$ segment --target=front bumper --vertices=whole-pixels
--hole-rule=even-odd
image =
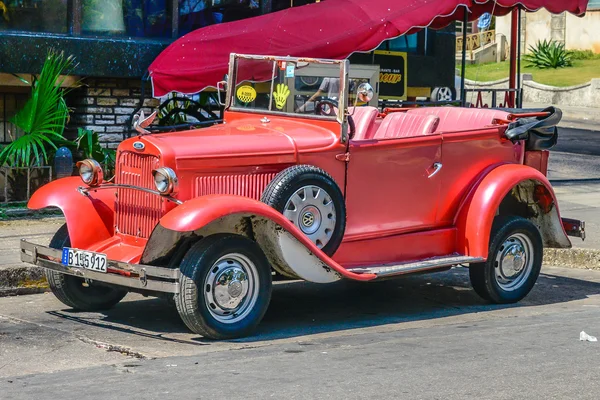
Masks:
[[[66,266],[61,264],[62,250],[51,248],[31,243],[22,238],[20,246],[21,252],[21,261],[59,272],[94,281],[117,285],[143,291],[161,292],[174,294],[179,293],[179,270],[169,268],[135,264],[130,264],[112,260],[108,260],[107,273],[93,271],[81,268]]]

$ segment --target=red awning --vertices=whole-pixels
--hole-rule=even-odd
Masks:
[[[470,11],[469,20],[474,20],[485,12],[492,12],[496,15],[505,15],[518,3],[530,11],[545,8],[554,13],[567,11],[577,15],[584,14],[589,0],[463,0],[324,0],[319,3],[293,8],[248,19],[201,28],[178,39],[162,52],[149,67],[155,97],[163,96],[172,91],[189,94],[197,93],[208,87],[213,87],[222,79],[228,68],[229,54],[233,52],[247,54],[343,59],[355,52],[370,51],[376,48],[385,40],[412,33],[424,27],[441,28],[456,20],[463,20],[465,5]]]

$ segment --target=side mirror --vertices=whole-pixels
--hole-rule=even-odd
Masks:
[[[361,102],[368,103],[373,99],[374,95],[374,90],[372,86],[368,83],[363,83],[358,86],[358,87],[356,99],[356,103]]]

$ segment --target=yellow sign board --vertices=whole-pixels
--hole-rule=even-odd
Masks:
[[[407,62],[408,56],[406,52],[386,51],[376,50],[374,53],[374,63],[380,65],[379,88],[379,98],[385,100],[393,99],[394,100],[407,100]]]

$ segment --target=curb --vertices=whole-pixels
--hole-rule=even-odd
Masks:
[[[573,248],[569,249],[544,249],[544,265],[562,267],[582,269],[600,270],[600,250],[592,249]]]
[[[16,266],[0,267],[0,297],[16,295],[40,293],[49,290],[44,274],[43,268],[31,266],[27,266],[23,264],[22,266],[18,265]]]
[[[574,120],[562,120],[558,125],[559,128],[564,128],[584,130],[595,132],[597,132],[596,128],[600,127],[600,121],[582,122]],[[560,131],[559,134],[560,136]]]

